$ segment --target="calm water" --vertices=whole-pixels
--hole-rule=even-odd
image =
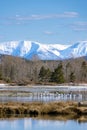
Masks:
[[[10,120],[8,119],[4,120],[0,120],[0,130],[87,130],[87,123],[78,123],[77,121],[71,120],[66,121],[52,120],[45,120],[39,119],[41,120],[30,118],[25,118],[21,119],[10,119]]]
[[[79,101],[87,101],[87,86],[6,86],[2,85],[1,87],[0,85],[0,102],[16,101],[23,102],[39,101],[47,102],[50,101],[64,101],[62,100],[66,101],[68,100]]]
[[[80,94],[76,95],[72,94],[74,95],[61,94],[57,95],[53,94],[45,95],[42,96],[38,95],[34,94],[36,95],[31,96],[33,95],[29,96],[26,96],[28,97],[24,96],[23,97],[21,96],[16,96],[18,97],[14,96],[16,97],[8,96],[0,97],[0,102],[7,102],[11,101],[26,102],[41,101],[42,102],[57,101],[86,101],[87,99],[87,95],[84,96]]]

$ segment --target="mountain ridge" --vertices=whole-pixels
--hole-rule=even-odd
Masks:
[[[15,56],[27,59],[31,60],[29,59],[31,59],[35,56],[39,57],[38,58],[38,59],[43,60],[62,60],[66,59],[75,58],[86,56],[87,56],[87,41],[85,41],[77,42],[71,45],[54,44],[43,44],[38,42],[30,41],[11,41],[7,42],[4,42],[0,43],[0,54],[3,54]]]

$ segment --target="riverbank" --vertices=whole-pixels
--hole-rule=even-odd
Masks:
[[[10,87],[21,86],[19,87],[24,86],[30,87],[37,86],[42,86],[43,88],[43,86],[47,87],[45,86],[49,87],[53,86],[51,87],[56,86],[54,87],[58,86],[56,87],[60,86],[59,87],[63,86],[67,87],[68,86],[76,86],[81,87],[79,86],[87,87],[87,83],[71,83],[73,82],[69,83],[64,83],[60,84],[54,83],[44,83],[46,82],[33,83],[32,82],[28,84],[16,83],[10,83],[0,82],[0,86],[9,86]]]
[[[0,115],[1,119],[3,117],[14,116],[12,117],[24,115],[26,116],[27,115],[31,116],[46,115],[56,116],[60,115],[64,115],[68,116],[67,115],[71,117],[74,116],[80,116],[85,115],[86,117],[87,113],[87,106],[79,106],[78,102],[74,102],[71,101],[67,102],[53,102],[47,103],[37,102],[23,103],[17,102],[11,103],[13,102],[4,103],[0,103]]]

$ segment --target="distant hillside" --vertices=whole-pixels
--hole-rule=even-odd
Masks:
[[[21,58],[5,55],[1,55],[0,58],[0,80],[3,81],[1,80],[8,82],[13,82],[21,84],[24,83],[54,83],[64,83],[75,82],[79,83],[83,82],[87,82],[87,62],[86,57],[76,58],[77,59],[62,60],[64,61],[56,60],[36,60],[34,59],[30,61],[31,60],[26,60]]]

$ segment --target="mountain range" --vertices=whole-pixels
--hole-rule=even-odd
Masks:
[[[73,58],[79,58],[77,57],[87,56],[87,41],[83,41],[68,45],[58,44],[44,44],[36,42],[30,41],[11,41],[9,42],[4,42],[0,43],[0,54],[9,55],[20,57],[31,60],[33,58],[43,60],[61,60]]]

